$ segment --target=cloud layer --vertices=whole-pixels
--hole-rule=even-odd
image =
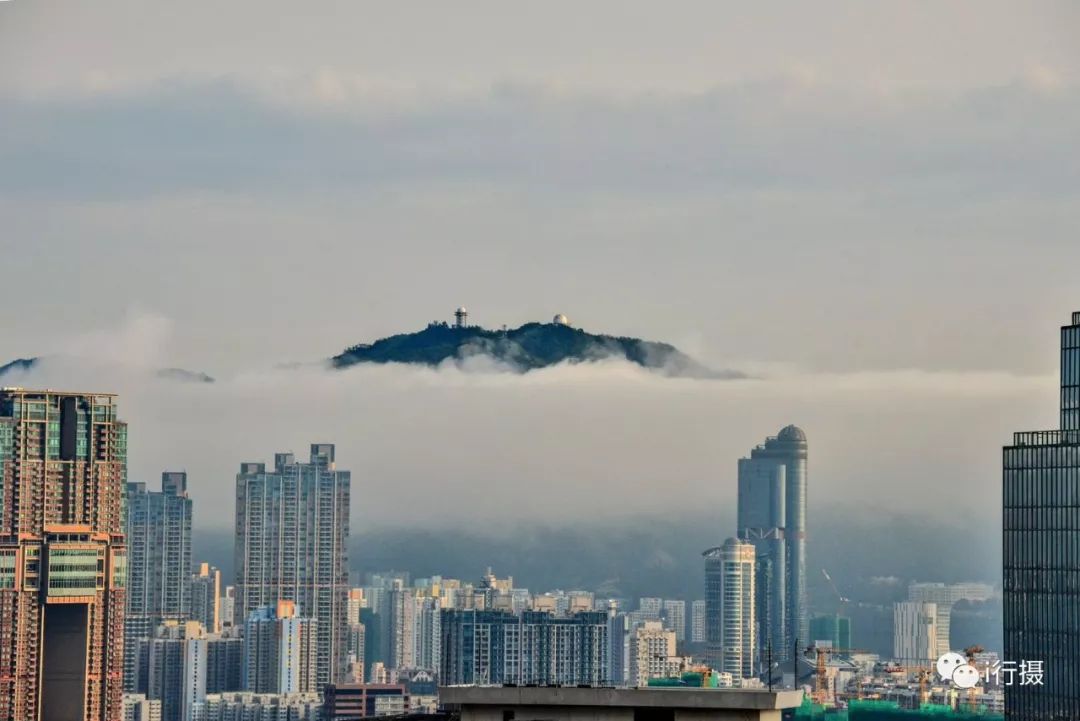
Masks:
[[[212,384],[188,384],[159,379],[148,366],[72,356],[49,358],[28,374],[4,380],[33,386],[86,388],[120,393],[121,412],[130,425],[130,477],[153,481],[163,469],[188,469],[200,526],[230,525],[234,475],[241,461],[269,460],[276,451],[292,450],[303,456],[311,442],[336,442],[340,467],[353,471],[354,518],[359,527],[411,524],[505,527],[516,522],[583,522],[715,508],[718,516],[730,514],[734,500],[736,459],[790,421],[805,427],[811,441],[811,507],[853,507],[924,514],[937,518],[997,518],[1000,449],[1012,430],[1052,425],[1054,379],[991,373],[872,372],[848,374],[789,373],[758,380],[717,381],[667,378],[627,363],[610,361],[558,366],[519,376],[472,364],[432,368],[390,365],[331,371],[319,366],[245,371]],[[129,340],[160,324],[136,317],[114,335]]]
[[[201,525],[229,525],[236,464],[318,441],[337,442],[342,466],[353,470],[356,523],[492,524],[547,517],[572,522],[706,506],[731,509],[736,458],[789,421],[807,428],[811,444],[811,504],[965,516],[986,521],[986,542],[996,544],[1000,447],[1014,430],[1055,425],[1056,327],[1075,309],[1080,209],[1080,66],[1076,3],[816,3],[798,7],[688,0],[675,6],[612,0],[516,7],[492,0],[447,4],[325,2],[315,12],[278,0],[152,5],[131,0],[0,2],[0,261],[0,359],[50,354],[23,383],[117,391],[132,429],[131,477],[153,480],[164,467],[189,469]],[[556,367],[521,378],[464,368],[275,369],[276,363],[327,358],[348,345],[418,328],[463,303],[489,328],[567,313],[588,330],[670,342],[712,366],[748,369],[761,380],[718,382],[663,379],[617,362]],[[171,384],[153,375],[163,365],[210,372],[219,383]],[[100,332],[135,305],[159,310]]]

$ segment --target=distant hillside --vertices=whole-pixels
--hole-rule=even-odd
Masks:
[[[0,366],[0,376],[10,373],[22,371],[29,371],[38,362],[38,358],[19,358]]]
[[[737,371],[714,371],[704,366],[669,344],[624,337],[593,334],[564,323],[537,323],[533,322],[515,329],[491,330],[476,326],[454,327],[444,323],[431,323],[422,331],[391,336],[368,344],[358,344],[333,357],[330,361],[335,368],[345,368],[360,363],[397,363],[437,365],[447,360],[461,360],[472,356],[487,355],[521,373],[564,362],[577,363],[612,358],[621,358],[646,368],[658,370],[672,376],[724,378],[745,377]]]
[[[176,368],[166,368],[157,371],[156,375],[161,379],[183,382],[212,383],[216,379],[203,372],[199,372]],[[40,363],[41,359],[37,357],[17,359],[0,366],[0,380],[6,375],[30,371]]]

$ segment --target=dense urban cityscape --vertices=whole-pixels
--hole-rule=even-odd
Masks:
[[[860,629],[842,612],[813,614],[806,596],[806,545],[813,543],[813,523],[806,513],[812,443],[800,427],[788,424],[737,461],[738,528],[717,530],[718,546],[702,551],[702,598],[609,598],[588,589],[531,591],[490,568],[472,578],[414,577],[407,571],[368,573],[361,584],[351,584],[347,554],[352,477],[336,464],[334,443],[312,443],[307,459],[279,451],[271,462],[241,461],[235,480],[235,578],[192,555],[193,518],[199,508],[183,471],[163,471],[159,488],[126,479],[127,430],[120,399],[106,392],[76,393],[6,387],[0,390],[0,464],[2,484],[0,664],[0,719],[77,718],[135,721],[227,721],[253,719],[312,721],[440,713],[439,686],[802,689],[822,712],[874,700],[894,702],[902,709],[944,708],[1019,718],[1050,703],[1074,710],[1076,675],[1054,632],[1076,639],[1070,583],[1075,539],[1045,543],[1045,536],[1073,529],[1044,509],[1073,502],[1080,466],[1075,443],[1080,372],[1080,312],[1062,329],[1061,430],[1018,434],[1004,454],[1005,654],[974,645],[956,661],[978,671],[977,683],[963,685],[942,677],[939,661],[953,653],[949,619],[957,602],[995,600],[1000,590],[983,583],[916,582],[893,608],[891,656],[859,649]],[[1003,663],[1023,658],[1020,683],[1002,678]]]
[[[1080,721],[1080,142],[1080,3],[1075,0],[819,0],[803,4],[722,0],[368,1],[0,0],[0,721]]]

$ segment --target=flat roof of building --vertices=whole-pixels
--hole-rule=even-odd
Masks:
[[[19,386],[1,386],[0,392],[5,392],[35,395],[46,395],[79,396],[109,398],[113,398],[117,397],[118,393],[102,392],[67,391],[48,388],[44,389],[31,388],[27,388]]]
[[[441,703],[462,706],[568,706],[591,707],[643,707],[660,708],[774,710],[798,707],[802,702],[803,694],[801,690],[727,689],[707,688],[640,688],[521,686],[441,686],[438,693]]]

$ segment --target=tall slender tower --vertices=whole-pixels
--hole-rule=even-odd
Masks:
[[[148,491],[145,483],[126,483],[126,543],[128,554],[127,612],[129,616],[151,616],[159,619],[184,619],[190,614],[192,502],[186,491],[186,473],[164,472],[162,476],[162,488],[160,492]]]
[[[346,548],[349,532],[350,472],[335,469],[333,444],[312,444],[309,463],[297,462],[292,453],[275,453],[275,470],[267,471],[263,463],[243,463],[236,479],[236,533],[235,537],[236,597],[236,618],[243,620],[260,607],[276,607],[279,601],[294,601],[297,616],[316,619],[318,657],[315,681],[317,687],[343,679],[347,671],[346,647],[348,582]]]
[[[191,582],[191,619],[201,622],[209,633],[220,633],[222,626],[220,610],[221,600],[221,571],[205,562],[200,564],[197,573],[193,574]]]
[[[393,587],[389,593],[390,658],[387,666],[393,669],[414,668],[416,664],[416,593],[414,589],[405,587],[401,579],[393,581]]]
[[[125,535],[128,563],[126,598],[124,678],[124,689],[126,693],[147,692],[146,647],[140,640],[152,638],[163,620],[187,620],[190,611],[192,502],[187,493],[186,472],[163,472],[161,491],[148,490],[145,482],[126,483]]]
[[[709,549],[703,553],[706,567],[706,654],[708,662],[718,670],[732,674],[736,678],[750,678],[757,674],[757,654],[758,628],[755,617],[756,601],[755,585],[756,571],[756,553],[754,544],[730,537],[721,547]]]
[[[1061,327],[1060,429],[1015,433],[1013,443],[1003,450],[1003,573],[1004,657],[1012,661],[1042,661],[1041,684],[1013,684],[1005,688],[1005,714],[1010,721],[1044,721],[1080,718],[1080,666],[1076,657],[1080,642],[1080,599],[1077,569],[1080,558],[1080,312],[1074,312],[1069,325]]]
[[[807,442],[804,430],[789,424],[752,451],[750,457],[738,460],[738,537],[756,545],[758,558],[758,620],[760,648],[771,646],[774,659],[787,658],[795,641],[809,641],[809,620],[806,593],[806,556]]]
[[[127,427],[117,419],[113,394],[74,393],[0,388],[0,686],[0,721],[115,721],[121,714],[126,558],[123,531],[123,499],[126,471]]]

